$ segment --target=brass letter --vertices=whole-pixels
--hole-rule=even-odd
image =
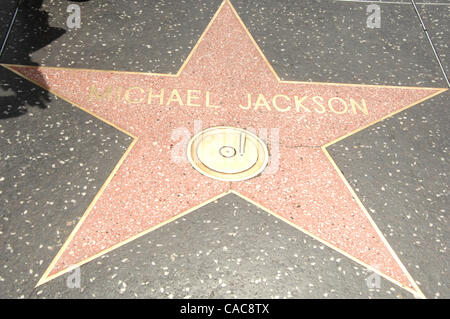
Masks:
[[[350,98],[350,101],[353,112],[354,114],[358,113],[356,111],[356,106],[360,110],[366,115],[368,115],[368,112],[366,103],[364,99],[361,100],[362,104],[362,106],[357,103],[354,99]]]
[[[314,108],[314,109],[316,112],[321,114],[326,112],[326,110],[323,104],[322,105],[323,99],[321,96],[314,96],[312,99],[315,104],[319,106],[320,106],[321,109]],[[316,101],[319,100],[321,101]]]
[[[161,89],[159,95],[153,95],[152,90],[154,89],[150,88],[148,95],[147,104],[151,104],[151,100],[154,98],[159,98],[159,101],[160,105],[163,105],[164,92],[164,88]]]
[[[250,109],[251,105],[251,95],[250,93],[246,95],[248,95],[248,105],[245,107],[240,104],[239,103],[239,107],[246,110]]]
[[[194,95],[193,97],[192,93],[196,93],[200,94],[200,90],[187,90],[187,106],[200,106],[200,104],[196,104],[192,103],[192,99],[197,100],[200,98],[198,95]]]
[[[117,91],[116,98],[117,96],[117,102],[120,102],[120,100],[123,88],[120,86]]]
[[[220,106],[218,106],[210,104],[210,92],[208,91],[206,91],[206,106],[209,107],[216,108],[220,108]]]
[[[304,101],[308,96],[304,96],[300,99],[296,96],[294,96],[295,104],[295,106],[298,113],[300,110],[300,106],[304,111],[308,112],[312,112],[309,109],[302,105],[302,104]]]
[[[331,111],[335,112],[333,113],[341,114],[346,113],[348,110],[348,106],[346,102],[341,98],[337,97],[333,97],[328,100],[328,105]],[[339,101],[344,105],[344,109],[341,111],[336,111],[333,107],[331,102],[335,100]]]
[[[276,99],[280,97],[282,97],[290,102],[290,98],[288,96],[280,94],[276,95],[275,95],[272,100],[273,105],[278,111],[283,112],[289,111],[291,107],[291,105],[286,106],[284,109],[279,107],[276,102]]]
[[[139,87],[131,87],[126,90],[124,96],[125,100],[130,103],[139,103],[143,102],[144,98],[145,97],[141,97],[141,99],[131,100],[129,95],[130,95],[131,90],[137,89],[138,90],[143,94],[144,94],[144,89],[143,89]]]
[[[101,100],[104,101],[105,96],[108,102],[111,98],[112,89],[111,85],[107,87],[102,94],[100,94],[95,86],[96,85],[91,85],[90,88],[89,100],[91,100],[94,93],[97,98],[97,100]]]
[[[271,109],[269,104],[263,94],[258,94],[258,97],[256,102],[255,103],[255,109],[256,111],[259,107],[260,106],[265,106],[268,111],[272,110]]]
[[[166,105],[168,105],[173,101],[174,101],[178,102],[180,106],[182,106],[184,105],[180,96],[177,90],[178,89],[173,89],[171,93],[168,100],[167,101]]]

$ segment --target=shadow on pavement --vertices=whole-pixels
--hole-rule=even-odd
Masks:
[[[43,0],[26,0],[21,2],[17,16],[8,39],[6,45],[3,55],[0,59],[0,63],[8,63],[8,56],[14,56],[14,61],[20,61],[20,64],[26,65],[39,66],[31,58],[32,53],[46,46],[63,35],[67,31],[61,28],[51,27],[49,24],[49,15],[46,11],[40,10]],[[47,103],[50,101],[49,92],[38,87],[29,81],[17,76],[5,68],[0,67],[0,119],[16,117],[27,113],[28,107],[36,106],[43,109],[47,108]],[[45,83],[43,76],[39,82]]]

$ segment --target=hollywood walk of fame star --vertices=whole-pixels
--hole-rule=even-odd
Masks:
[[[133,137],[133,141],[75,228],[38,283],[42,284],[224,195],[233,192],[273,214],[288,223],[420,297],[421,291],[373,221],[326,150],[327,146],[374,123],[442,92],[447,89],[285,81],[280,80],[239,17],[229,1],[225,0],[220,7],[177,74],[164,74],[10,65],[4,66],[117,128]],[[180,128],[192,128],[195,121],[200,121],[203,128],[222,126],[262,129],[278,128],[279,143],[267,137],[268,148],[271,153],[269,166],[275,168],[248,180],[228,182],[213,179],[199,173],[186,161],[174,162],[172,157],[175,141],[172,133]]]

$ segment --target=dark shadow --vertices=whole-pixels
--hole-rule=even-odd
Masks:
[[[20,3],[19,10],[2,55],[0,59],[0,63],[38,66],[39,64],[31,60],[31,54],[36,51],[46,46],[67,32],[63,29],[49,26],[49,15],[46,11],[40,10],[43,0],[25,0]],[[35,106],[45,109],[50,99],[48,91],[39,87],[27,80],[18,76],[5,68],[0,67],[0,119],[16,117],[27,113],[27,108]],[[46,88],[43,76],[37,79],[45,89]]]

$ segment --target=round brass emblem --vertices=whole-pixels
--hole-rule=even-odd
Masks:
[[[195,169],[204,175],[218,180],[227,181],[239,181],[246,180],[255,176],[262,172],[266,166],[268,161],[268,152],[266,144],[254,134],[244,129],[229,127],[213,127],[202,131],[195,135],[190,141],[188,145],[187,155],[190,162]]]

